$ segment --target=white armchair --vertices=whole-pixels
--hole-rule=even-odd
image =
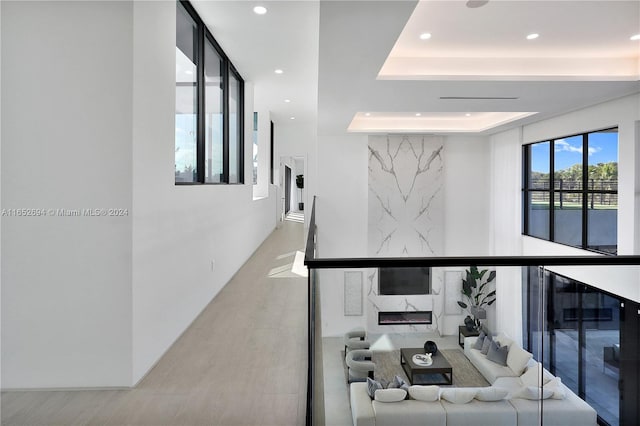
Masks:
[[[372,357],[372,351],[367,349],[355,349],[346,354],[346,362],[348,369],[348,383],[366,381],[367,377],[374,378],[375,363],[371,361]]]
[[[350,351],[356,349],[369,349],[370,343],[366,339],[366,333],[363,329],[358,329],[347,332],[344,337],[345,351],[345,355]]]

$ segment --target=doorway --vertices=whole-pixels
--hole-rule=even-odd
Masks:
[[[291,169],[287,166],[285,164],[285,215],[290,212],[291,194]]]

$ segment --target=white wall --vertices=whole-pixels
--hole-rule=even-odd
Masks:
[[[542,255],[546,256],[595,255],[594,253],[521,235],[521,216],[522,144],[594,130],[617,126],[619,130],[619,200],[618,223],[618,254],[639,254],[638,247],[640,200],[640,138],[638,124],[640,117],[640,95],[633,95],[566,114],[492,136],[492,255]],[[515,337],[521,336],[522,277],[518,268],[498,268],[497,281],[496,323],[498,331],[504,331]],[[635,300],[640,296],[638,281],[640,274],[637,267],[595,268],[555,267],[550,269],[602,289]]]
[[[444,236],[444,256],[481,256],[489,254],[490,240],[490,224],[491,155],[488,137],[472,135],[453,135],[445,137],[444,197],[445,203]],[[457,335],[458,329],[468,312],[464,309],[461,315],[446,314],[443,306],[436,306],[442,314],[439,325],[442,335]],[[487,308],[487,323],[490,328],[495,321],[494,306]],[[444,268],[448,271],[457,271],[463,275],[466,268]],[[444,291],[444,295],[456,291],[449,288]]]
[[[368,160],[367,135],[357,134],[344,134],[342,135],[320,135],[317,144],[317,162],[318,166],[316,182],[317,188],[316,221],[318,232],[317,244],[319,257],[367,257],[367,224]],[[344,270],[324,270],[318,275],[321,288],[322,330],[324,336],[337,336],[354,327],[366,327],[366,316],[344,316]],[[365,270],[363,277],[365,289],[367,275]]]
[[[251,123],[253,123],[253,111],[258,112],[258,164],[257,183],[253,188],[253,194],[254,198],[258,198],[267,197],[270,189],[271,147],[271,114],[268,108],[263,105],[264,101],[259,104],[254,100],[260,93],[254,93],[254,84],[250,82],[245,82],[245,104],[255,106],[251,112]],[[253,136],[253,126],[252,124],[251,132],[247,134]],[[253,144],[251,150],[253,153]],[[246,183],[249,180],[245,179]],[[250,176],[252,176],[252,170]]]
[[[316,223],[318,227],[318,248],[320,257],[367,257],[367,225],[368,159],[367,136],[359,134],[330,135],[321,135],[318,140],[318,148],[317,159],[319,167],[317,174],[317,188]]]
[[[175,27],[175,4],[171,2],[134,2],[135,31],[134,152],[133,195],[134,199],[133,236],[133,383],[137,382],[227,282],[275,227],[275,193],[271,190],[269,198],[253,201],[252,184],[252,129],[253,105],[247,104],[245,111],[245,185],[176,186],[173,182],[174,144],[174,125],[175,31],[166,31]]]
[[[132,2],[2,2],[2,140],[2,208],[30,208],[47,209],[119,208],[128,210],[128,217],[4,217],[2,223],[2,388],[125,386],[131,384],[132,306],[131,294],[132,168]]]
[[[490,231],[490,254],[498,256],[518,256],[522,253],[521,222],[522,213],[521,202],[521,128],[516,128],[491,137],[490,160],[491,180]],[[495,304],[495,319],[491,330],[502,331],[517,340],[522,339],[522,326],[519,320],[522,316],[522,277],[521,268],[497,267],[496,272],[496,286],[497,296]]]
[[[480,136],[448,136],[445,140],[444,194],[445,204],[445,222],[444,255],[449,256],[488,255],[490,234],[488,225],[489,221],[491,154],[488,148],[488,138]]]
[[[640,194],[636,185],[640,171],[637,167],[637,159],[640,154],[640,146],[636,132],[636,123],[640,118],[640,95],[634,95],[608,102],[535,123],[524,127],[522,142],[527,143],[589,131],[618,126],[619,134],[619,158],[618,254],[634,254],[635,246],[634,237],[638,232],[639,222],[635,220],[637,213],[640,208]]]
[[[123,208],[129,215],[118,217],[4,217],[2,223],[2,388],[126,387],[135,384],[148,371],[275,227],[275,190],[266,198],[253,201],[251,178],[251,135],[253,104],[245,108],[245,185],[174,185],[175,34],[175,2],[2,2],[2,122],[10,124],[2,127],[2,208]]]
[[[318,245],[320,257],[367,257],[367,221],[362,219],[368,217],[368,136],[359,134],[345,134],[335,136],[321,135],[318,141],[318,203],[316,209],[316,221],[318,225]],[[490,188],[490,154],[487,137],[459,136],[449,136],[444,139],[444,190],[445,200],[444,227],[445,255],[485,255],[489,253],[490,229],[489,224]],[[367,327],[366,316],[358,317],[344,316],[344,270],[324,270],[320,273],[323,331],[324,336],[338,336],[356,326]],[[443,315],[439,319],[438,327],[443,334],[455,334],[465,315]],[[442,299],[433,304],[434,312],[442,313]],[[368,292],[368,272],[364,271],[365,299]],[[469,203],[474,206],[469,212]]]

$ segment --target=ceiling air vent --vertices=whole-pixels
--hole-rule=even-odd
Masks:
[[[444,100],[516,100],[520,98],[518,97],[474,97],[454,96],[444,96],[439,98],[439,99]]]
[[[489,1],[490,0],[469,0],[466,2],[466,6],[469,8],[478,8],[486,5]]]

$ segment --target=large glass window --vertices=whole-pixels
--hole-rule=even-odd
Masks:
[[[588,186],[589,192],[587,220],[589,224],[587,232],[587,246],[592,249],[610,253],[617,253],[617,240],[618,180],[618,134],[617,129],[588,133],[588,149],[590,154],[588,158]]]
[[[254,112],[253,119],[253,155],[252,159],[253,167],[253,185],[257,184],[258,168],[258,112]]]
[[[555,273],[538,268],[529,267],[525,301],[528,305],[525,311],[524,323],[529,325],[524,334],[529,337],[526,345],[537,360],[542,360],[544,367],[561,379],[563,383],[592,406],[597,411],[601,424],[620,425],[621,399],[620,383],[621,375],[621,344],[627,342],[622,337],[622,328],[624,300],[583,283]]]
[[[184,8],[178,7],[176,23],[176,88],[175,141],[175,182],[194,182],[197,165],[197,117],[198,101],[196,84],[198,43],[197,30],[197,25]]]
[[[205,182],[218,183],[222,182],[224,177],[223,160],[223,129],[224,121],[223,117],[224,107],[223,97],[224,79],[224,61],[211,42],[207,40],[205,44],[205,154],[206,161],[205,170]]]
[[[523,234],[581,248],[612,254],[617,254],[617,182],[618,132],[615,128],[530,144],[523,147],[524,178],[523,187],[523,201],[524,207]]]
[[[550,174],[550,142],[544,142],[535,145],[528,151],[527,184],[527,213],[529,229],[531,235],[546,239],[549,239],[549,218],[550,200],[549,196]]]
[[[241,109],[242,87],[240,77],[234,72],[229,73],[229,183],[240,183],[240,173],[242,169],[241,161],[242,157],[241,134],[242,124]]]
[[[243,147],[242,117],[243,113],[243,81],[198,15],[187,1],[178,1],[177,6],[176,33],[176,124],[175,147],[175,183],[243,183],[243,169],[242,165]]]

